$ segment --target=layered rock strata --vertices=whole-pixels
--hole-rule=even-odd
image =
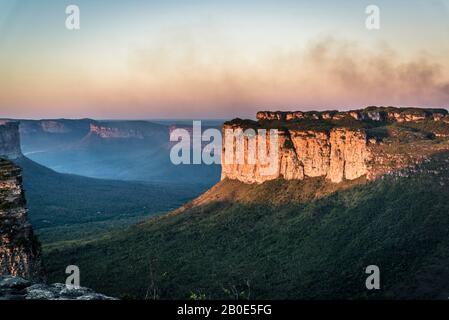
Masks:
[[[305,177],[315,177],[326,176],[331,182],[338,183],[345,179],[354,179],[367,174],[367,163],[371,158],[365,133],[359,130],[339,129],[332,129],[329,133],[309,130],[305,131],[299,130],[278,130],[278,143],[279,149],[273,163],[268,159],[264,164],[259,161],[261,152],[259,152],[260,136],[255,136],[255,147],[249,148],[251,138],[244,137],[244,162],[239,164],[235,157],[230,161],[225,160],[226,147],[223,148],[222,173],[222,178],[236,179],[248,183],[261,183],[265,181],[281,178],[288,180],[301,180]],[[270,133],[266,133],[267,157],[269,153]],[[256,161],[249,164],[247,160],[254,153]],[[263,171],[271,166],[274,171],[266,170],[267,174]],[[235,145],[233,152],[238,153]],[[225,125],[225,130],[230,128]]]
[[[368,108],[358,110],[344,111],[340,112],[335,110],[318,112],[319,111],[309,111],[305,112],[301,111],[289,111],[285,112],[281,111],[259,111],[256,116],[257,120],[268,120],[291,121],[304,119],[319,120],[341,120],[347,118],[351,118],[357,120],[364,121],[368,120],[375,121],[408,122],[429,119],[436,121],[443,121],[449,123],[449,115],[447,109],[404,108],[388,107],[366,107]]]
[[[22,186],[21,169],[8,160],[0,159],[0,276],[5,275],[18,276],[30,279],[41,279],[42,277],[40,246],[33,232],[31,225],[28,220],[26,203]]]

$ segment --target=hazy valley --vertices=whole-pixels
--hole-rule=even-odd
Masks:
[[[7,142],[15,147],[14,153],[19,155],[15,162],[23,168],[24,186],[26,191],[31,221],[44,246],[54,242],[84,238],[115,228],[123,228],[152,215],[170,211],[175,209],[187,201],[197,196],[219,180],[219,167],[201,166],[180,168],[171,164],[169,156],[170,147],[169,134],[173,128],[186,126],[182,123],[176,126],[176,121],[161,121],[161,124],[144,121],[96,121],[88,119],[78,120],[56,119],[58,120],[23,120],[19,122],[20,140]]]
[[[42,120],[38,121],[28,120],[20,122],[21,146],[24,154],[31,159],[50,168],[62,173],[76,174],[90,177],[107,179],[179,183],[190,183],[207,187],[211,186],[219,180],[220,170],[219,166],[187,166],[181,168],[172,164],[169,156],[170,148],[174,143],[169,141],[170,131],[178,127],[186,127],[186,121],[160,121],[156,123],[148,121],[97,121],[89,119],[77,120]],[[204,129],[221,126],[220,121],[210,121],[211,125],[205,120]]]

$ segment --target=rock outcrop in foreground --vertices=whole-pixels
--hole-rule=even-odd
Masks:
[[[57,283],[52,285],[40,284],[34,284],[29,281],[19,277],[3,276],[5,277],[0,277],[0,300],[115,300],[117,299],[101,294],[97,293],[90,289],[82,287],[70,287],[64,284]]]
[[[242,120],[238,119],[225,123],[223,131],[240,129],[244,131],[248,129],[267,129],[266,137],[268,152],[270,137],[268,129],[277,129],[279,133],[278,138],[278,154],[275,173],[264,174],[267,164],[261,163],[258,151],[259,137],[250,138],[251,135],[244,135],[244,163],[236,162],[237,138],[232,146],[233,160],[226,159],[226,143],[223,143],[222,158],[222,179],[233,179],[248,183],[262,183],[266,181],[281,178],[288,180],[302,180],[307,177],[324,177],[333,183],[339,183],[345,180],[352,180],[363,177],[372,180],[396,170],[418,163],[432,154],[448,149],[449,125],[448,111],[444,109],[437,109],[369,107],[365,109],[345,112],[332,111],[316,112],[270,112],[266,111],[257,113],[258,121]],[[248,160],[251,154],[257,154],[255,163]],[[249,141],[255,138],[255,144]]]

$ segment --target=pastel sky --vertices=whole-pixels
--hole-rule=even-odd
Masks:
[[[449,107],[449,0],[338,0],[295,1],[283,0],[229,0],[225,1],[203,0],[156,1],[140,0],[117,1],[109,0],[0,0],[0,117],[31,118],[83,117],[140,119],[161,118],[219,118],[254,117],[256,110],[346,109],[374,105],[387,105]],[[71,4],[79,5],[81,13],[81,29],[76,31],[65,29],[66,7]],[[365,29],[366,7],[371,4],[380,6],[381,30]]]

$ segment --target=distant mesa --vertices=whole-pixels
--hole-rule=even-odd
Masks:
[[[144,137],[143,133],[133,129],[123,130],[119,128],[115,127],[113,127],[92,123],[90,126],[90,133],[98,136],[102,138],[129,138],[144,139]]]
[[[129,121],[123,120],[125,121],[95,121],[90,124],[89,135],[99,137],[103,139],[133,139],[137,140],[154,139],[160,139],[161,142],[168,142],[169,129],[165,126],[147,121],[141,121],[139,120]]]
[[[0,157],[12,160],[16,159],[22,156],[20,144],[19,123],[15,122],[2,120],[0,124]]]
[[[53,133],[66,133],[71,132],[71,129],[63,124],[63,123],[53,120],[49,120],[45,121],[41,121],[41,125],[42,129],[44,132]]]

